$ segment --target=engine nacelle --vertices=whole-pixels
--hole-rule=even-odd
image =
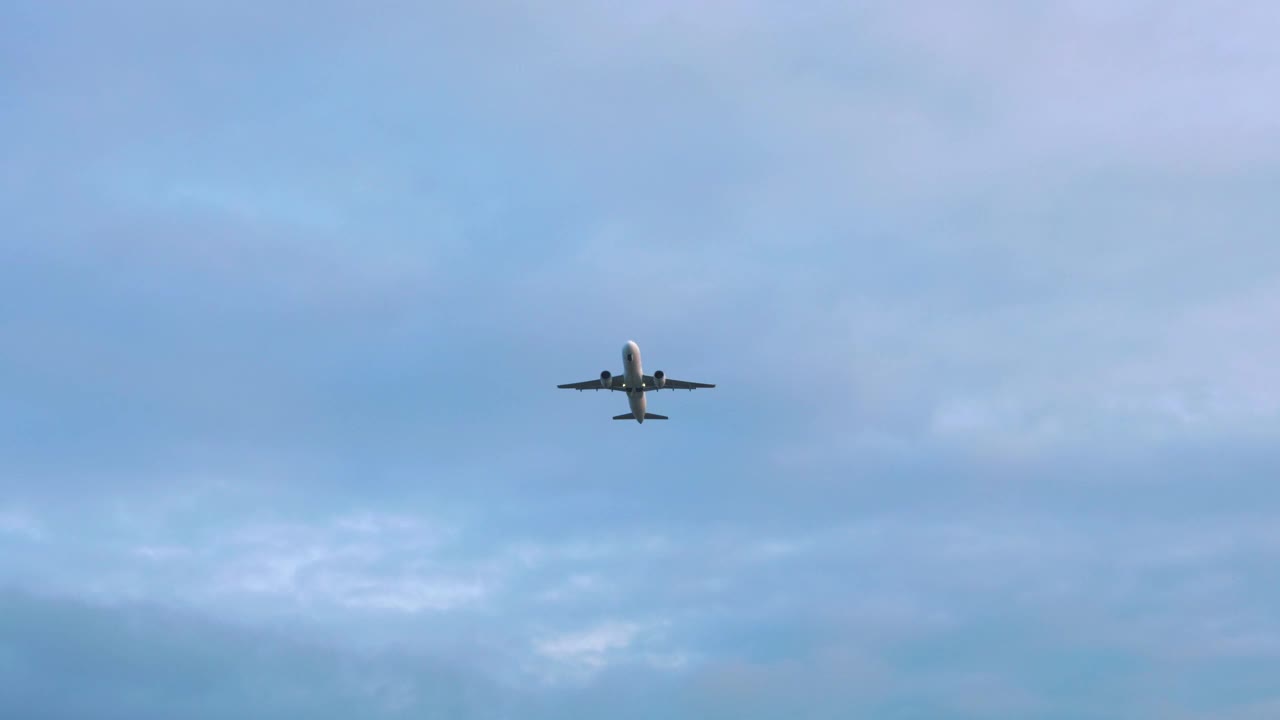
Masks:
[[[657,370],[654,374],[654,379],[656,387],[660,388],[664,387],[665,383],[665,373],[661,370]]]
[[[601,372],[600,377],[600,383],[602,387],[607,388],[611,388],[611,382],[612,376],[610,372],[606,370]]]

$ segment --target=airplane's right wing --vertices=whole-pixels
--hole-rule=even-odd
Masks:
[[[701,388],[714,388],[715,384],[710,384],[678,380],[670,378],[664,378],[664,382],[661,389],[682,389],[691,390]],[[650,388],[656,389],[656,381],[653,376],[648,375],[644,376],[644,384]]]

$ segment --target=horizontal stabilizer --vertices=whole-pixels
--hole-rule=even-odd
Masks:
[[[665,420],[669,419],[667,416],[650,413],[644,413],[644,419]]]
[[[615,420],[632,420],[636,419],[634,413],[628,413],[627,414],[619,415],[612,418]]]

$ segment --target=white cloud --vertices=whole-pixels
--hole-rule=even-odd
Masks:
[[[475,606],[491,594],[493,578],[459,577],[436,556],[442,547],[456,537],[456,528],[441,528],[410,516],[366,512],[347,514],[328,523],[313,525],[265,525],[242,529],[227,543],[218,545],[212,554],[214,582],[203,587],[213,600],[224,602],[241,596],[280,595],[309,607],[339,607],[408,613],[449,611]]]
[[[189,557],[192,552],[189,548],[177,545],[156,545],[144,544],[134,548],[133,552],[137,555],[146,559],[159,562],[168,561]]]
[[[9,508],[0,510],[0,535],[7,535],[20,539],[31,541],[39,541],[45,539],[45,531],[43,525],[36,516],[24,510]]]
[[[600,595],[604,584],[597,575],[580,573],[573,573],[563,580],[540,592],[536,596],[539,601],[551,603],[580,601],[581,599],[595,595]]]
[[[580,683],[586,682],[612,665],[622,664],[635,665],[666,672],[676,672],[689,668],[690,658],[686,652],[664,647],[664,629],[668,623],[646,623],[614,620],[600,623],[578,630],[554,632],[534,641],[533,649],[539,660],[526,664],[526,670],[545,683],[556,684],[566,682]]]
[[[596,668],[603,665],[609,653],[628,648],[640,630],[640,626],[634,623],[610,622],[582,631],[562,634],[540,641],[536,645],[537,652],[549,659],[559,662]]]
[[[328,574],[317,582],[324,595],[347,607],[415,613],[426,611],[440,612],[475,606],[489,595],[490,589],[482,582],[439,577],[435,578],[399,577],[371,579],[358,575]]]

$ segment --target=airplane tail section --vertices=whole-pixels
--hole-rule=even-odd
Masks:
[[[669,419],[667,416],[650,413],[645,413],[643,417],[647,420],[665,420]],[[614,416],[613,420],[635,420],[636,418],[634,413],[628,413],[622,415]]]
[[[622,415],[614,416],[613,419],[616,420],[632,420],[636,419],[634,413],[628,413]]]
[[[645,413],[644,416],[645,419],[661,420],[665,420],[669,419],[667,416],[650,413]]]

